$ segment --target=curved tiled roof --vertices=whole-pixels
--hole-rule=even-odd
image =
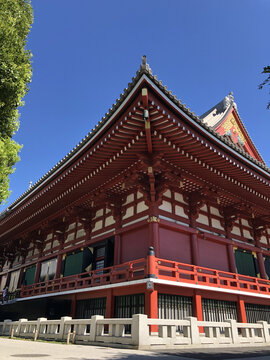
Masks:
[[[139,69],[136,73],[132,80],[120,95],[119,97],[105,115],[91,131],[63,158],[42,177],[17,199],[5,210],[0,214],[0,218],[6,217],[12,208],[25,198],[52,175],[56,174],[58,169],[63,166],[75,155],[76,155],[85,144],[90,141],[97,132],[105,125],[108,120],[128,96],[136,84],[143,75],[146,75],[169,99],[180,109],[191,118],[199,125],[225,144],[232,148],[243,156],[248,160],[260,167],[262,169],[270,174],[270,168],[264,164],[255,159],[230,141],[224,137],[216,133],[211,126],[209,126],[198,116],[193,112],[174,95],[163,84],[157,77],[153,75],[149,66],[146,62],[146,57],[144,56]]]
[[[249,140],[252,145],[255,149],[257,153],[263,164],[265,164],[260,154],[249,135],[249,134],[241,118],[237,109],[237,106],[234,100],[233,93],[231,92],[218,103],[205,113],[199,117],[200,119],[209,126],[215,130],[222,122],[228,115],[233,108],[237,114],[237,115],[246,134],[245,135]],[[234,145],[233,141],[228,137],[227,138],[230,143],[231,141],[231,145]],[[240,145],[240,149],[248,155],[250,155],[243,149]],[[236,144],[238,148],[239,146]]]

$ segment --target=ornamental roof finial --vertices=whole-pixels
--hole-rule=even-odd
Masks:
[[[224,109],[228,108],[229,106],[234,105],[234,98],[232,90],[223,100],[223,105]]]
[[[149,68],[149,64],[147,64],[147,59],[146,55],[144,55],[142,56],[142,60],[141,67],[140,65],[141,70],[145,70],[149,72],[151,75],[152,73],[152,71],[150,67]]]

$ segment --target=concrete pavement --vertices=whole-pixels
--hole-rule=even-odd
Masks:
[[[101,360],[106,359],[119,360],[123,359],[130,360],[216,360],[270,360],[270,346],[266,346],[254,348],[243,348],[205,349],[186,349],[166,351],[167,350],[153,351],[143,351],[124,349],[119,349],[107,347],[103,347],[84,345],[71,345],[40,342],[36,342],[29,340],[13,340],[4,338],[0,338],[0,360],[13,359],[28,359],[69,360]]]
[[[13,359],[28,359],[39,359],[50,360],[54,359],[69,360],[98,360],[109,359],[118,360],[122,359],[133,360],[148,360],[159,359],[166,360],[164,359],[175,360],[173,355],[164,354],[159,354],[152,352],[125,349],[121,349],[84,345],[71,345],[40,342],[36,342],[29,340],[24,341],[18,339],[14,340],[4,338],[0,338],[0,360]]]

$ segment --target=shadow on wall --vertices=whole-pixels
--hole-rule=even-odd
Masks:
[[[9,303],[5,305],[1,305],[0,310],[0,322],[8,319],[15,321],[21,318],[26,318],[29,320],[35,320],[40,317],[45,317],[49,320],[50,319],[58,319],[64,316],[69,316],[70,312],[70,306],[71,302],[69,300],[65,300],[48,299],[47,298],[43,299],[17,302],[13,303]]]

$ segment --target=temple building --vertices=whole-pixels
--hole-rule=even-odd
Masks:
[[[252,141],[240,117],[232,94],[226,95],[224,99],[200,117],[192,112],[158,80],[143,57],[140,67],[132,81],[98,124],[74,149],[0,215],[0,293],[6,286],[7,292],[4,302],[0,304],[0,320],[45,317],[54,320],[66,315],[76,318],[88,318],[96,314],[112,317],[130,317],[136,313],[143,313],[153,318],[181,319],[187,316],[195,316],[200,320],[213,320],[236,319],[243,322],[255,322],[259,320],[270,320],[270,171]]]

